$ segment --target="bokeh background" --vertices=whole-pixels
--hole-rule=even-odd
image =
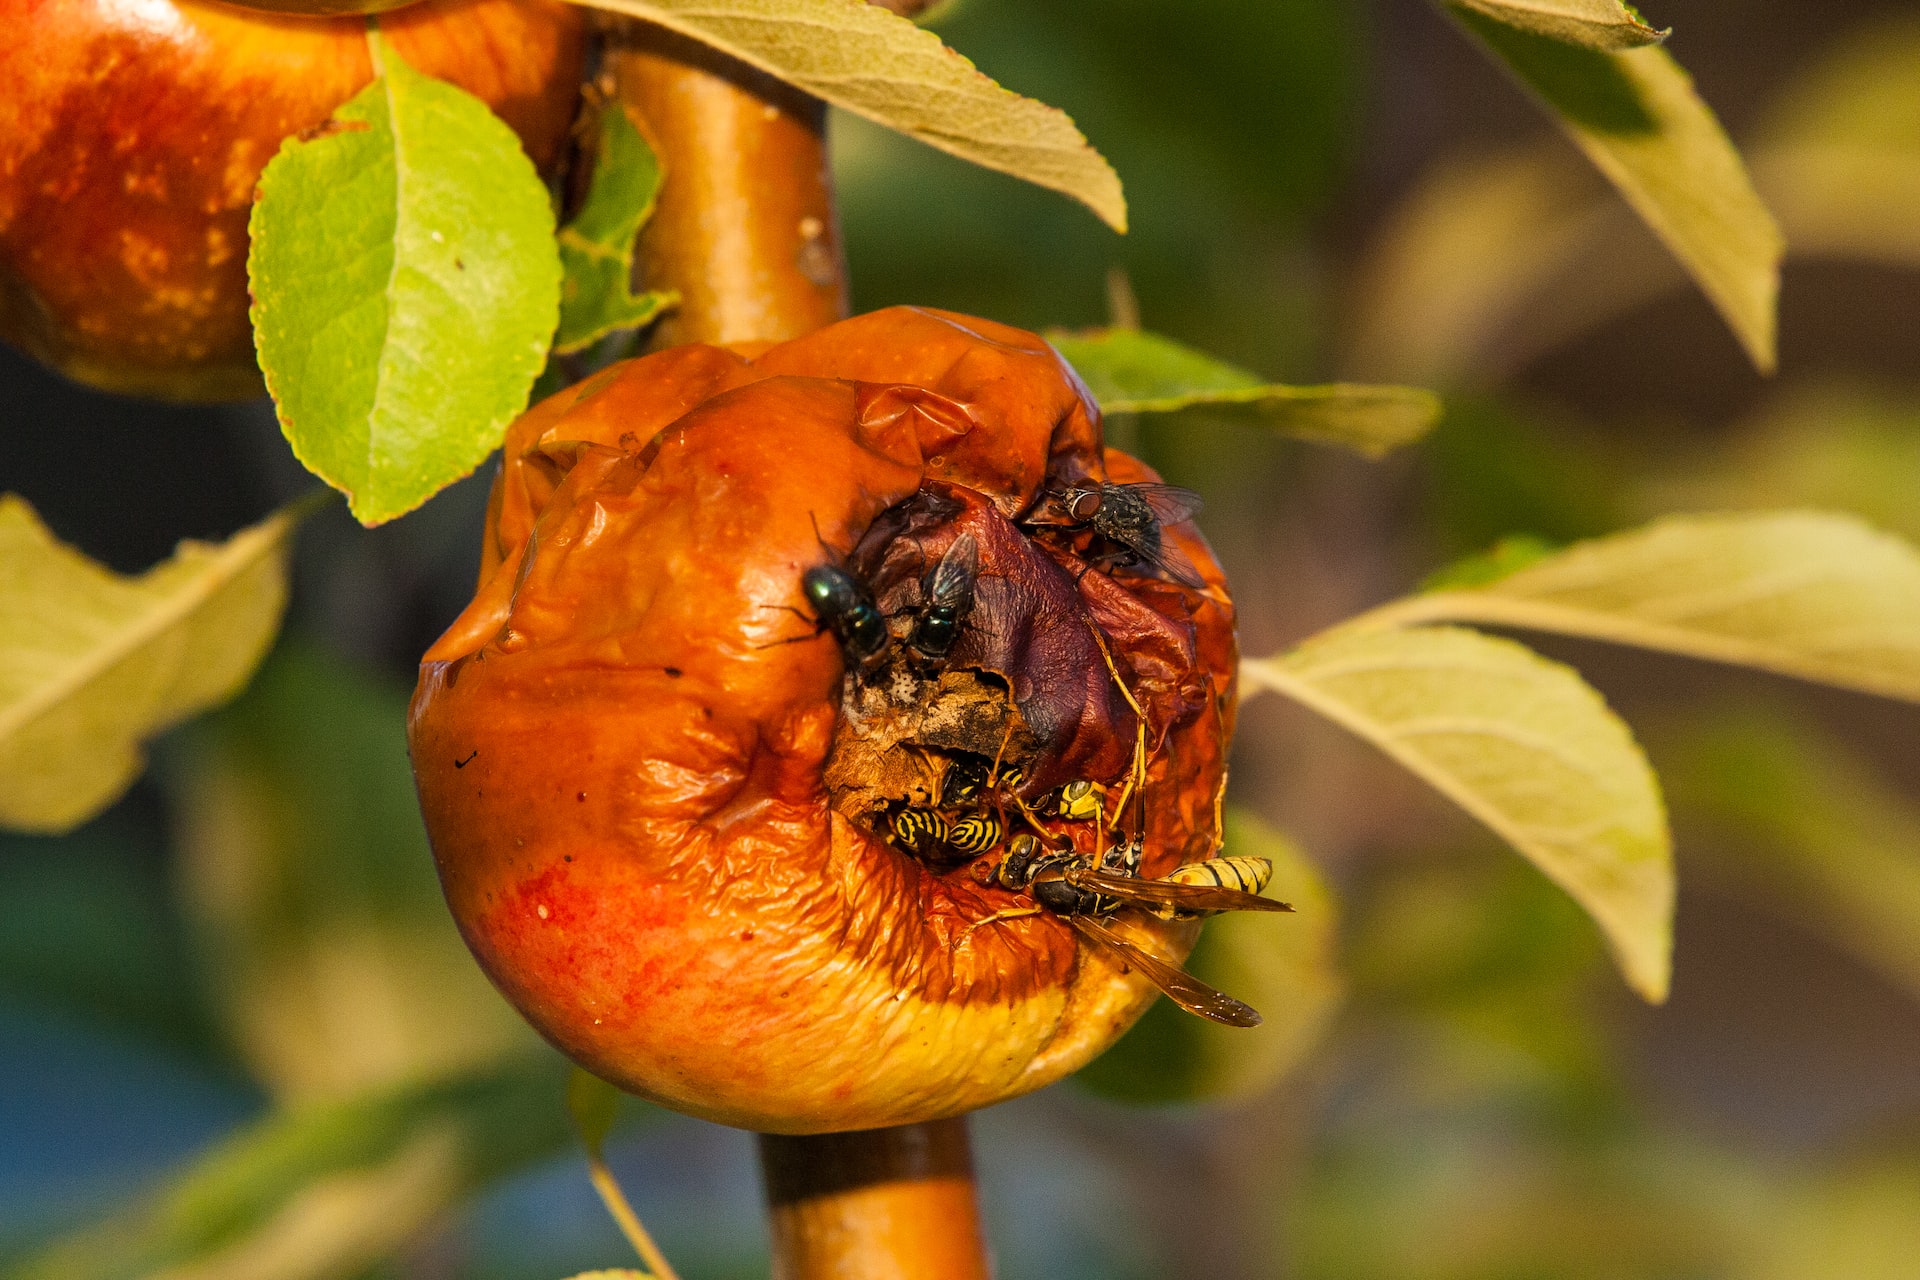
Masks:
[[[1235,583],[1247,653],[1273,652],[1510,533],[1571,541],[1680,509],[1810,506],[1847,510],[1920,540],[1920,6],[1888,0],[1707,0],[1646,7],[1747,156],[1788,237],[1778,375],[1758,377],[1708,306],[1532,103],[1435,8],[1418,0],[954,0],[932,25],[1002,83],[1067,109],[1126,179],[1135,231],[1120,239],[1066,201],[839,117],[833,135],[857,307],[923,302],[1040,328],[1126,318],[1280,381],[1397,380],[1435,387],[1449,411],[1429,442],[1378,464],[1192,414],[1110,424],[1115,437],[1209,499],[1202,522]],[[1920,716],[1912,707],[1593,644],[1536,642],[1583,671],[1636,728],[1666,783],[1680,846],[1675,994],[1663,1009],[1638,1005],[1608,967],[1592,925],[1535,871],[1370,750],[1273,697],[1247,705],[1232,775],[1247,841],[1293,840],[1325,881],[1345,1003],[1273,982],[1256,1003],[1307,1051],[1288,1073],[1157,1068],[1182,1032],[1161,1017],[1103,1071],[978,1116],[975,1147],[1002,1276],[1302,1277],[1306,1280],[1714,1277],[1790,1280],[1920,1278]],[[257,682],[233,707],[167,735],[129,797],[70,837],[0,840],[0,1275],[109,1276],[135,1265],[124,1206],[198,1167],[173,1226],[218,1234],[242,1187],[297,1180],[315,1152],[379,1151],[359,1173],[302,1199],[227,1270],[193,1275],[542,1280],[627,1261],[556,1110],[561,1068],[485,987],[443,915],[411,796],[401,719],[415,661],[471,591],[486,474],[373,532],[330,509],[302,534],[288,631]],[[0,486],[26,495],[60,536],[125,572],[156,562],[182,537],[222,538],[308,487],[265,405],[165,407],[86,392],[0,351]],[[632,1104],[610,1154],[637,1206],[687,1280],[766,1274],[751,1138]],[[402,1149],[379,1148],[367,1117],[399,1105],[426,1116]]]

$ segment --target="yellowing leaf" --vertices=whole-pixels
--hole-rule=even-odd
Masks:
[[[1808,512],[1673,516],[1633,532],[1583,542],[1474,589],[1448,589],[1389,604],[1350,621],[1343,628],[1367,629],[1437,621],[1469,621],[1578,635],[1741,665],[1920,702],[1920,551],[1849,516]]]
[[[1275,872],[1263,895],[1291,903],[1296,912],[1283,918],[1255,913],[1224,913],[1208,921],[1186,968],[1201,980],[1256,1007],[1264,1018],[1258,1028],[1230,1028],[1198,1018],[1167,1001],[1158,1001],[1114,1047],[1075,1077],[1094,1091],[1127,1101],[1147,1103],[1248,1098],[1277,1085],[1315,1049],[1340,1004],[1344,985],[1337,968],[1339,905],[1319,872],[1292,841],[1249,812],[1229,809],[1222,856],[1260,856],[1271,860]]]
[[[1116,231],[1126,231],[1126,206],[1118,176],[1063,112],[1004,89],[929,32],[867,0],[577,0],[595,7],[651,22],[716,49],[833,104],[967,160],[1069,195],[1087,206]]]
[[[1368,740],[1503,837],[1571,895],[1598,923],[1629,985],[1650,1001],[1663,1000],[1668,989],[1674,885],[1669,834],[1657,782],[1628,729],[1571,669],[1541,657],[1514,642],[1458,628],[1414,628],[1403,630],[1331,633],[1275,658],[1243,663],[1245,683],[1281,692]]]
[[[1440,402],[1431,392],[1409,387],[1339,384],[1300,387],[1271,384],[1254,375],[1162,337],[1130,328],[1078,331],[1049,330],[1045,336],[1083,379],[1105,413],[1161,413],[1196,408],[1229,411],[1288,435],[1351,447],[1372,457],[1422,437],[1439,420]]]
[[[1649,26],[1619,0],[1453,0],[1459,6],[1525,32],[1604,51],[1627,49],[1659,43],[1670,33]]]
[[[1733,330],[1757,368],[1769,372],[1775,363],[1775,309],[1783,241],[1774,220],[1758,197],[1739,156],[1708,107],[1697,96],[1687,73],[1660,47],[1608,52],[1574,46],[1501,23],[1454,0],[1450,8],[1555,114],[1578,145],[1684,265]]]
[[[74,827],[116,799],[143,768],[141,742],[169,726],[228,698],[244,684],[275,635],[285,602],[287,541],[298,515],[281,512],[219,544],[184,541],[171,559],[136,577],[116,574],[55,539],[23,498],[0,496],[0,615],[9,619],[0,642],[0,825],[52,833]]]

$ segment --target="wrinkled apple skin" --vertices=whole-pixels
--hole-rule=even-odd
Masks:
[[[421,0],[283,0],[229,0],[237,7],[261,11],[294,15],[338,15],[367,14],[388,12],[412,6]]]
[[[408,725],[416,780],[447,899],[470,947],[499,988],[545,1036],[597,1075],[672,1108],[731,1125],[784,1134],[875,1128],[959,1114],[1042,1086],[1082,1066],[1126,1029],[1157,992],[1051,914],[974,925],[1027,900],[959,873],[937,873],[833,809],[822,777],[841,706],[842,653],[799,620],[801,574],[857,540],[879,515],[930,480],[974,489],[1015,519],[1062,482],[1150,479],[1145,467],[1099,446],[1097,411],[1059,357],[1031,333],[945,313],[900,307],[844,322],[749,359],[720,347],[689,345],[616,366],[534,408],[511,429],[494,494],[478,596],[425,658]],[[1093,575],[1085,599],[1133,598],[1100,619],[1143,608],[1182,636],[1183,670],[1160,670],[1122,628],[1109,635],[1160,735],[1149,767],[1146,875],[1212,854],[1234,695],[1233,615],[1218,568],[1197,532],[1187,524],[1167,529],[1208,581],[1204,594],[1142,577]],[[1198,927],[1121,914],[1116,926],[1170,959],[1185,956]]]
[[[74,379],[109,391],[182,400],[239,398],[261,393],[248,317],[246,228],[256,180],[284,138],[315,127],[373,78],[362,18],[291,18],[191,0],[0,0],[0,296],[0,336]],[[391,46],[415,68],[472,91],[515,129],[537,165],[557,160],[576,109],[584,36],[580,11],[557,0],[453,0],[419,5],[380,20]]]

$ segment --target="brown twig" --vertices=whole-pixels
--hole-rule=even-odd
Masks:
[[[773,1240],[773,1280],[987,1280],[991,1273],[981,1235],[965,1120],[954,1119],[896,1128],[804,1137],[761,1135],[759,1145]]]
[[[845,277],[825,146],[825,105],[719,54],[647,24],[620,19],[609,24],[605,69],[620,100],[630,107],[662,160],[666,176],[656,210],[643,232],[637,257],[644,287],[677,289],[683,301],[653,332],[654,346],[694,341],[752,345],[795,337],[844,317],[847,305]],[[964,1119],[836,1135],[760,1137],[760,1151],[768,1197],[775,1280],[985,1280],[991,1274],[982,1238]]]

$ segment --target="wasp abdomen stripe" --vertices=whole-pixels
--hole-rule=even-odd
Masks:
[[[1253,856],[1213,858],[1177,867],[1164,878],[1172,882],[1220,887],[1258,895],[1272,877],[1272,865],[1269,859]]]
[[[946,834],[946,842],[951,847],[962,852],[976,854],[985,852],[998,844],[1003,833],[1003,828],[998,818],[989,813],[980,812],[968,815],[953,824]]]

